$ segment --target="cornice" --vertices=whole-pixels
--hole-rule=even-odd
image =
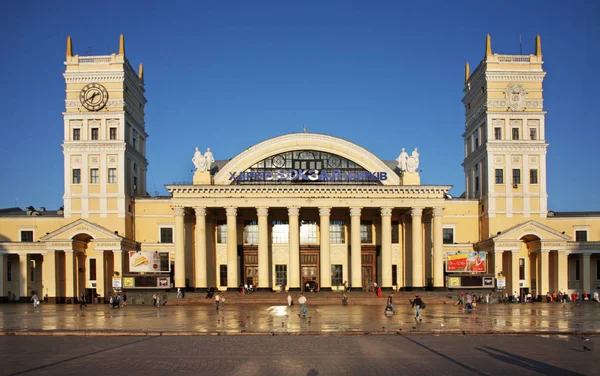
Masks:
[[[547,72],[541,71],[532,72],[516,71],[517,72],[505,71],[486,71],[486,81],[489,82],[542,82]]]
[[[67,72],[63,73],[63,78],[64,76],[66,84],[79,83],[87,83],[96,82],[100,83],[105,82],[124,82],[125,78],[125,73],[122,71],[113,71],[105,72],[101,71],[95,72],[86,71],[84,72]]]
[[[65,152],[101,152],[105,151],[114,152],[121,152],[126,150],[127,148],[126,144],[121,141],[95,141],[91,142],[83,141],[64,141],[62,145]]]

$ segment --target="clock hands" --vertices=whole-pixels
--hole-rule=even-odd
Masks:
[[[90,102],[92,102],[95,97],[99,95],[99,91],[98,93],[97,91],[93,93],[87,100]]]

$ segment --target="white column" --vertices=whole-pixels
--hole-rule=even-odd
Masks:
[[[330,251],[330,218],[331,208],[326,207],[319,209],[320,221],[320,286],[327,289],[331,289],[331,274]]]
[[[582,267],[582,271],[581,275],[582,279],[582,288],[584,292],[585,290],[588,294],[592,292],[591,289],[591,282],[590,263],[591,253],[583,253],[581,256],[582,261],[581,263]]]
[[[361,208],[357,207],[350,208],[351,224],[350,228],[351,232],[351,286],[356,289],[362,288],[362,267],[361,248],[360,225]]]
[[[504,275],[508,274],[503,271],[503,252],[502,250],[498,250],[494,252],[494,277],[497,277],[501,271]]]
[[[175,216],[175,279],[175,288],[185,288],[185,226],[184,222],[185,208],[177,207],[173,208]]]
[[[234,289],[238,289],[238,266],[237,243],[237,208],[233,207],[226,208],[227,222],[227,276],[228,288]]]
[[[381,246],[382,288],[391,288],[395,281],[392,281],[392,252],[391,248],[392,236],[392,226],[391,222],[392,208],[386,207],[381,208],[381,220],[382,242]]]
[[[258,288],[262,289],[266,289],[270,287],[269,274],[269,255],[268,232],[268,208],[262,207],[261,208],[257,208],[258,224]]]
[[[419,288],[424,287],[423,274],[423,263],[422,234],[422,208],[411,208],[412,224],[412,261],[413,265],[412,272],[412,288]]]
[[[538,290],[537,295],[544,297],[546,293],[550,291],[549,286],[549,250],[540,250],[537,256],[538,258],[538,267],[539,279],[537,282],[537,286]]]
[[[289,278],[288,282],[290,288],[300,288],[300,266],[299,243],[299,208],[291,207],[293,208],[288,208],[289,224],[289,268],[288,272]]]
[[[19,276],[19,286],[20,286],[19,290],[21,301],[25,298],[29,296],[28,289],[28,274],[29,266],[27,254],[19,254],[20,271]]]
[[[433,253],[434,279],[433,284],[435,288],[444,288],[444,264],[443,241],[443,229],[442,222],[443,208],[433,208],[432,214],[433,216]]]
[[[106,298],[106,290],[105,271],[104,250],[98,250],[95,252],[96,256],[96,293],[102,298]]]
[[[557,251],[557,261],[558,289],[562,292],[566,292],[568,289],[568,253],[564,251]]]
[[[71,299],[71,303],[76,303],[75,281],[74,258],[74,250],[64,250],[65,256],[65,299]]]
[[[123,260],[123,254],[122,250],[113,250],[114,264],[114,274],[118,273],[118,275],[121,279],[123,276],[123,272],[122,268]]]
[[[512,280],[511,287],[512,291],[509,293],[514,294],[515,290],[519,295],[520,293],[519,287],[520,288],[519,281],[520,283],[519,274],[519,261],[520,251],[518,250],[512,250],[511,271],[511,282]]]
[[[56,298],[56,272],[55,251],[47,251],[47,253],[43,255],[42,276],[42,280],[43,292],[39,293],[45,295],[47,294],[49,298]]]
[[[206,207],[196,207],[195,210],[196,217],[195,238],[195,266],[194,270],[195,280],[194,288],[204,288],[208,287],[207,282],[207,265],[206,232]]]

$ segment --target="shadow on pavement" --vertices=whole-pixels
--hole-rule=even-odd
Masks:
[[[573,372],[563,368],[557,367],[515,354],[487,346],[483,348],[477,348],[475,349],[488,354],[495,359],[512,365],[521,367],[533,372],[549,375],[574,376],[582,376],[585,374]]]

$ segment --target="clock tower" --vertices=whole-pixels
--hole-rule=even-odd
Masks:
[[[124,236],[131,235],[131,220],[132,202],[136,196],[145,194],[147,165],[144,108],[146,103],[142,63],[137,74],[126,59],[124,38],[121,34],[118,53],[99,56],[81,56],[73,54],[71,37],[67,38],[65,81],[66,87],[63,152],[64,156],[64,218],[88,218]]]

